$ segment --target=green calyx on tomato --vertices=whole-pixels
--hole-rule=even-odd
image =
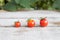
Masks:
[[[41,16],[41,20],[46,20],[47,17],[42,18]]]

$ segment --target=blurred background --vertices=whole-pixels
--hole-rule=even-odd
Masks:
[[[60,10],[60,0],[0,0],[0,10],[12,11],[16,11],[27,10]]]

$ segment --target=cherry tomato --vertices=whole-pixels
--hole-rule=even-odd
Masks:
[[[27,23],[27,26],[31,28],[35,26],[35,21],[31,19],[29,19]]]
[[[42,18],[40,21],[40,26],[42,27],[46,27],[48,24],[48,22],[46,18]]]
[[[17,27],[17,28],[21,26],[21,23],[18,21],[15,22],[15,27]]]

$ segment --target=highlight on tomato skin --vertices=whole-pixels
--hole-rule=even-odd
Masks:
[[[15,27],[17,28],[21,26],[21,23],[18,21],[17,20],[14,24]]]
[[[42,18],[40,21],[40,27],[47,27],[48,26],[48,22],[46,18]]]
[[[28,27],[31,28],[35,26],[35,20],[31,19],[28,19],[27,24]]]

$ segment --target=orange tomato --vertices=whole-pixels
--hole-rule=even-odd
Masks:
[[[27,26],[31,28],[35,26],[35,21],[31,19],[29,20],[28,21]]]

